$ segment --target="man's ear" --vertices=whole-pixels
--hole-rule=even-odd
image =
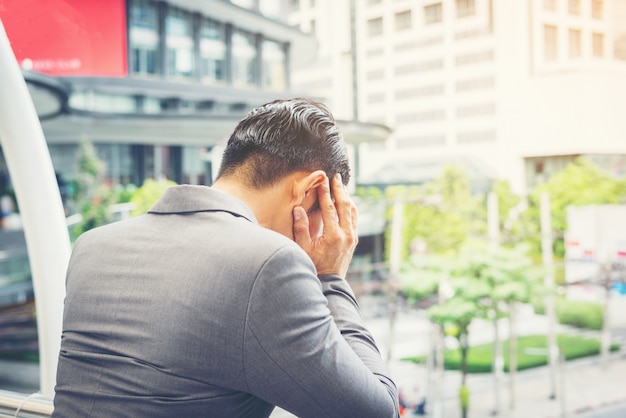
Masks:
[[[317,200],[317,189],[323,182],[328,181],[326,174],[323,170],[318,170],[301,177],[294,186],[294,199],[296,204],[304,206],[306,208],[312,205]]]

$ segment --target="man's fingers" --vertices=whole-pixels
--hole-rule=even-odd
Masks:
[[[318,196],[320,207],[322,219],[324,225],[325,231],[327,226],[330,226],[338,222],[337,212],[334,204],[331,197],[330,186],[330,180],[328,179],[318,187]]]
[[[296,243],[306,251],[311,245],[311,238],[309,228],[309,220],[306,212],[304,208],[300,206],[296,206],[293,210],[293,227],[294,239]]]
[[[358,227],[358,212],[355,204],[351,205],[351,213],[352,229],[356,231]]]
[[[333,179],[333,188],[335,200],[335,205],[339,220],[339,223],[342,228],[351,227],[352,225],[352,202],[342,182],[341,175],[338,173]]]

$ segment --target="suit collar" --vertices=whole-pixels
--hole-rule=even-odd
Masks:
[[[189,185],[179,185],[168,188],[158,201],[151,207],[148,213],[157,214],[175,214],[214,211],[223,211],[245,218],[254,223],[259,224],[249,207],[239,200],[225,193],[207,186]]]

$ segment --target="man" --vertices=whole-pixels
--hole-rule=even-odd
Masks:
[[[300,417],[398,417],[398,397],[396,388],[361,317],[356,300],[345,278],[357,239],[357,210],[343,187],[350,177],[345,147],[331,114],[324,105],[304,99],[274,101],[253,111],[240,122],[229,139],[217,179],[212,187],[182,185],[169,188],[145,215],[89,231],[78,238],[68,267],[63,336],[58,368],[54,417],[268,417],[276,405]]]

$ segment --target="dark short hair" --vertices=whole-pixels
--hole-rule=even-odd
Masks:
[[[272,185],[293,172],[323,170],[329,178],[340,172],[344,184],[349,182],[350,170],[344,141],[332,114],[325,105],[307,98],[293,98],[295,99],[276,100],[254,109],[239,122],[229,139],[223,155],[220,170],[217,177],[233,175],[242,175],[245,182],[252,187],[261,188]]]

